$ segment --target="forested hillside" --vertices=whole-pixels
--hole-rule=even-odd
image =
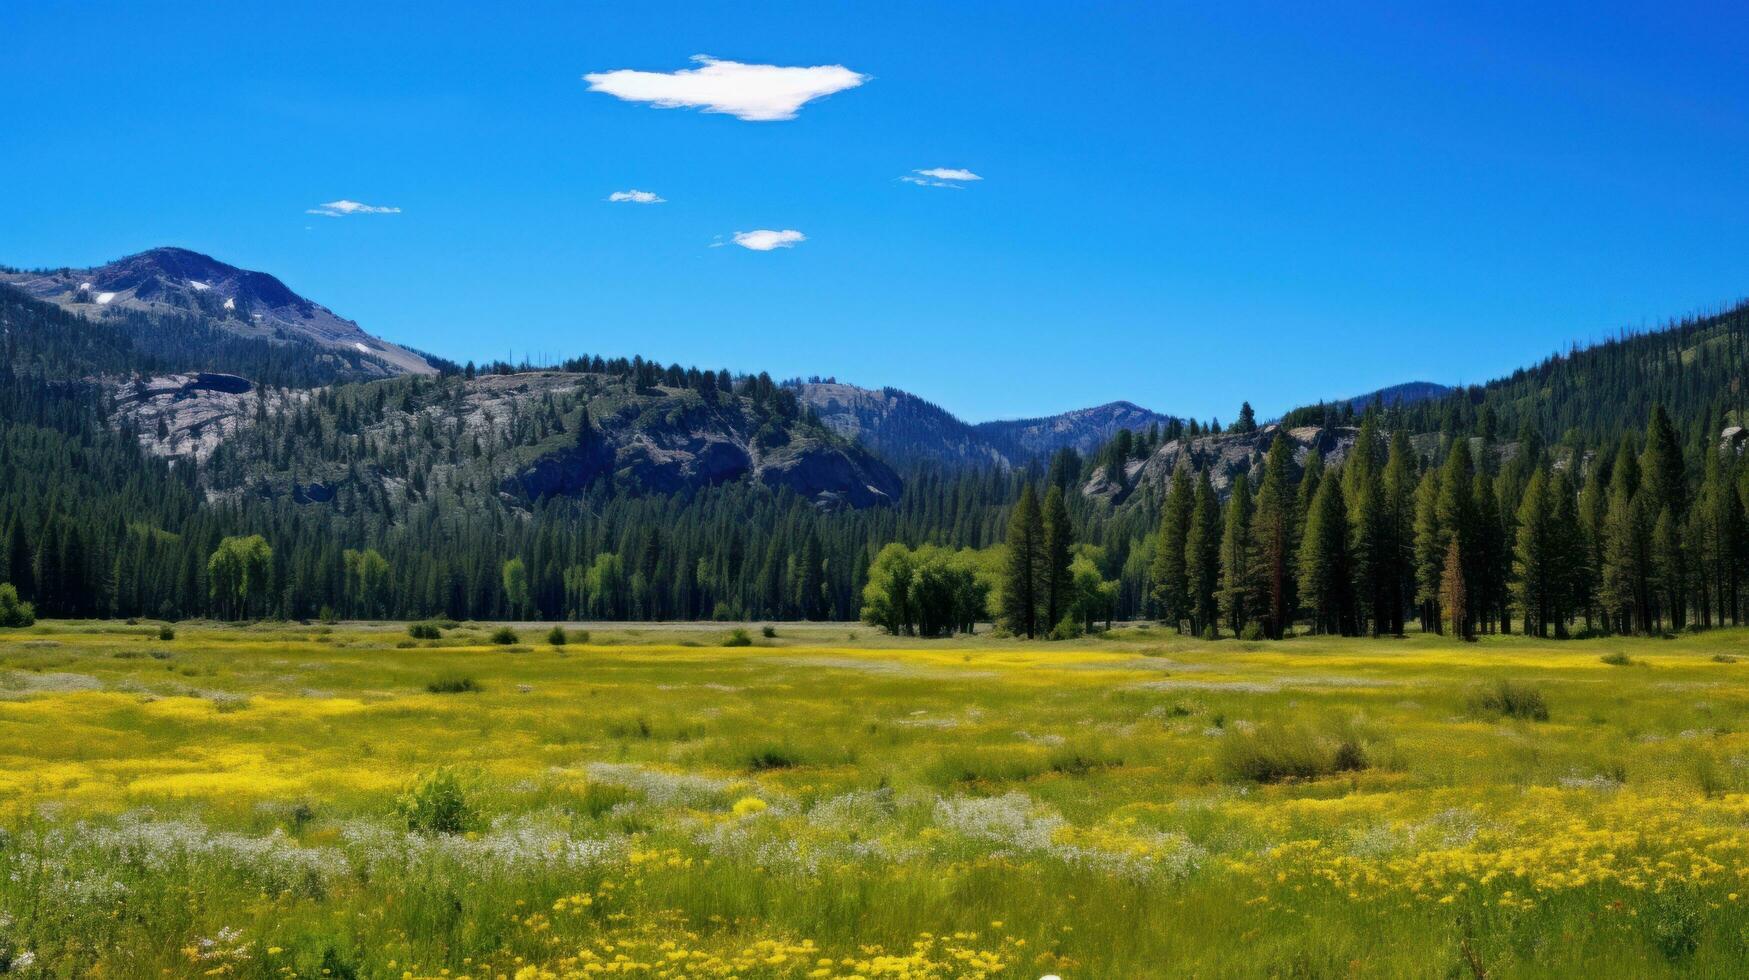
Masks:
[[[1538,622],[1564,629],[1573,619],[1638,628],[1738,615],[1741,507],[1749,486],[1737,465],[1740,366],[1749,352],[1742,309],[1561,356],[1489,385],[1365,410],[1348,403],[1294,411],[1278,428],[1242,406],[1229,426],[1159,416],[1122,404],[1008,430],[1007,451],[918,398],[632,360],[580,358],[544,368],[499,364],[362,382],[347,351],[243,336],[198,319],[138,309],[92,320],[0,286],[5,362],[0,379],[0,520],[6,577],[42,615],[676,618],[857,618],[873,563],[887,545],[939,546],[986,582],[993,611],[1012,599],[998,574],[1016,500],[1055,489],[1059,551],[1100,593],[1105,616],[1159,615],[1198,628],[1283,630],[1294,619],[1337,631],[1395,630],[1404,619],[1446,624],[1444,569],[1463,566],[1466,626],[1500,629],[1533,578],[1519,571],[1518,537],[1545,505],[1559,525],[1589,528],[1582,562],[1569,541],[1548,560],[1589,574],[1548,586]],[[920,420],[917,441],[961,438],[966,454],[906,457],[896,469],[821,416],[828,406],[866,421]],[[1370,538],[1377,490],[1398,516],[1389,549]],[[1285,535],[1264,549],[1256,529],[1268,519]],[[1649,471],[1665,472],[1655,496],[1636,496]],[[1392,587],[1382,600],[1373,583],[1388,557]],[[1025,448],[1054,433],[1060,441],[1048,458]],[[1464,548],[1456,566],[1444,554],[1455,538]],[[1668,410],[1644,441],[1655,404]],[[1305,554],[1309,539],[1339,550]]]

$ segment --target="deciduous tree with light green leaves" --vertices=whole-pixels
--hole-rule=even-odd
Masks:
[[[272,550],[264,538],[259,535],[224,537],[209,559],[207,569],[209,593],[216,610],[224,619],[237,620],[245,619],[267,602],[272,568]]]

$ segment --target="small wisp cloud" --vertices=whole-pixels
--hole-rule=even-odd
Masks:
[[[789,248],[808,239],[802,232],[792,229],[780,230],[761,229],[753,231],[737,232],[732,237],[734,244],[751,250],[765,252],[780,248]]]
[[[619,203],[652,204],[665,203],[665,199],[654,193],[635,189],[621,191],[615,191],[609,195],[608,201]]]
[[[728,114],[745,121],[779,121],[793,119],[804,104],[863,84],[869,77],[840,65],[797,67],[738,63],[698,54],[693,59],[700,67],[669,72],[653,72],[624,69],[583,75],[591,91],[606,93],[625,101],[648,103],[658,108],[695,108],[704,112]]]
[[[399,207],[378,206],[342,199],[325,203],[313,208],[308,208],[305,213],[329,217],[340,217],[369,214],[397,214],[402,212]]]
[[[899,177],[900,181],[920,186],[944,188],[963,188],[967,183],[984,180],[981,176],[967,169],[938,167],[915,170],[910,174]]]

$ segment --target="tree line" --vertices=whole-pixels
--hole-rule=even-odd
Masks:
[[[1546,447],[1530,426],[1510,445],[1465,435],[1450,439],[1440,455],[1423,458],[1402,430],[1385,436],[1378,411],[1366,413],[1352,446],[1335,465],[1313,450],[1296,461],[1294,440],[1278,431],[1254,491],[1245,472],[1235,474],[1222,502],[1207,467],[1193,470],[1186,453],[1163,500],[1149,573],[1148,612],[1190,634],[1281,638],[1300,625],[1316,634],[1401,635],[1407,626],[1465,637],[1518,629],[1540,636],[1609,633],[1652,633],[1741,622],[1746,606],[1741,583],[1749,565],[1749,472],[1733,444],[1705,438],[1684,452],[1669,414],[1655,405],[1642,435],[1625,434],[1614,448]]]

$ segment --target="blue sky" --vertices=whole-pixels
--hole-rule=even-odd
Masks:
[[[974,420],[1047,413],[1123,398],[1166,412],[1230,419],[1244,397],[1265,413],[1409,379],[1480,382],[1579,341],[1749,295],[1749,81],[1739,47],[1749,16],[1726,4],[1652,13],[1629,6],[1455,5],[1448,11],[1225,4],[1165,5],[821,3],[785,4],[425,4],[388,11],[357,3],[7,4],[0,14],[7,118],[0,139],[0,263],[84,266],[164,243],[268,271],[377,334],[457,359],[605,353],[904,387]],[[864,80],[773,122],[649,104],[590,89],[585,73],[695,70],[699,53],[746,65],[839,66]],[[762,252],[734,245],[735,232],[800,230],[807,240]],[[984,179],[947,189],[899,180],[927,168],[966,168]],[[311,216],[307,209],[344,199],[400,212]],[[745,99],[758,74],[725,82],[719,100]],[[610,193],[653,191],[663,204],[609,203]]]

